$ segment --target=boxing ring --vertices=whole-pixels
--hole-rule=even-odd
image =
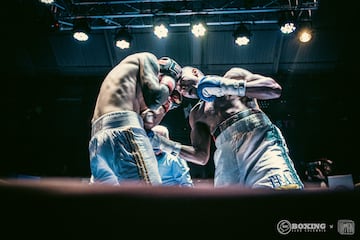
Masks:
[[[218,235],[228,239],[237,239],[241,236],[266,236],[275,238],[282,237],[283,233],[279,233],[279,225],[282,221],[297,222],[312,222],[326,224],[325,232],[293,232],[288,235],[294,237],[311,235],[320,239],[339,235],[335,228],[330,229],[338,220],[349,219],[356,223],[356,230],[358,235],[358,231],[360,211],[357,206],[360,201],[360,192],[356,190],[331,191],[327,189],[314,189],[278,191],[272,190],[253,190],[230,187],[214,189],[210,182],[196,183],[194,188],[183,188],[168,186],[149,186],[128,184],[119,186],[101,185],[91,185],[81,179],[52,178],[38,180],[10,179],[0,180],[2,229],[2,234],[11,234],[12,238],[25,237],[44,237],[50,240],[53,236],[67,238],[78,237],[82,239],[90,237],[115,237],[122,240],[124,236],[140,236],[147,237],[160,235],[166,230],[177,234],[179,230],[184,236],[213,237]]]

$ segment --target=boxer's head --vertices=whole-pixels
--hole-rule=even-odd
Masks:
[[[204,75],[198,68],[193,67],[189,66],[186,66],[182,68],[182,75],[180,79],[177,84],[177,89],[181,94],[183,96],[187,98],[195,99],[199,98],[197,94],[197,86],[200,80]]]

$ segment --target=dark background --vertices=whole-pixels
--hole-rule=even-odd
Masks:
[[[45,176],[89,177],[88,143],[90,130],[90,120],[100,84],[108,71],[125,56],[136,51],[149,51],[159,55],[173,56],[183,65],[194,64],[210,74],[223,74],[232,66],[245,67],[252,71],[274,77],[283,86],[283,93],[280,99],[260,103],[263,109],[283,132],[288,143],[291,155],[300,173],[303,173],[304,163],[322,157],[327,157],[335,162],[337,173],[352,173],[356,181],[360,175],[357,153],[358,139],[358,124],[355,117],[359,113],[358,100],[358,41],[353,38],[357,34],[351,29],[357,23],[353,7],[334,1],[322,1],[317,16],[317,37],[310,52],[302,47],[292,50],[293,40],[288,37],[281,46],[264,40],[234,57],[233,48],[226,49],[226,43],[216,41],[229,30],[214,29],[213,34],[198,47],[185,30],[176,30],[176,38],[170,39],[165,48],[156,45],[155,41],[148,45],[141,44],[151,39],[150,34],[144,30],[133,33],[140,38],[132,50],[121,52],[115,49],[103,48],[108,32],[94,32],[94,39],[87,46],[74,44],[70,33],[57,31],[50,27],[52,19],[47,9],[36,1],[23,1],[17,0],[7,4],[1,14],[2,25],[1,48],[2,129],[2,151],[0,175],[6,177],[23,175],[32,176]],[[164,124],[170,127],[171,138],[187,144],[189,128],[180,108],[170,113],[164,120]],[[192,176],[196,178],[213,178],[213,163],[210,159],[208,166],[197,166],[190,164]],[[265,34],[274,34],[271,26],[254,33],[263,38]],[[276,52],[280,54],[277,68],[273,67],[272,57]],[[305,56],[299,57],[301,48]],[[232,60],[226,62],[228,55]],[[279,41],[276,36],[275,43]]]

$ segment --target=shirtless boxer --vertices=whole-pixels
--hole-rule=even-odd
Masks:
[[[202,99],[191,110],[189,118],[191,129],[190,135],[192,146],[178,145],[179,143],[169,141],[158,136],[150,140],[159,142],[166,151],[176,153],[186,160],[197,164],[204,165],[208,162],[210,154],[210,144],[214,138],[216,149],[214,155],[215,172],[214,181],[214,187],[237,185],[254,188],[289,189],[303,189],[303,184],[295,169],[289,154],[286,142],[277,126],[273,124],[263,111],[259,107],[256,99],[264,100],[278,98],[281,93],[282,88],[274,79],[250,72],[241,68],[232,68],[223,77],[215,76],[205,76],[199,69],[185,66],[182,70],[182,77],[178,84],[182,95],[189,98],[198,98]]]
[[[152,54],[147,52],[136,53],[125,58],[107,74],[101,86],[94,110],[92,121],[91,138],[89,144],[91,179],[91,183],[105,183],[114,185],[118,185],[122,182],[137,182],[154,185],[162,184],[158,169],[157,161],[150,142],[144,129],[143,119],[140,115],[144,110],[151,109],[158,110],[167,101],[169,96],[176,86],[176,82],[181,75],[181,68],[173,59],[166,57],[158,59]]]

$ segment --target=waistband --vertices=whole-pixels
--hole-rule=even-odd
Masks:
[[[261,111],[257,109],[249,109],[242,111],[233,115],[219,124],[215,130],[212,135],[216,138],[228,127],[239,120],[244,118],[253,114],[260,113]]]
[[[120,111],[118,112],[113,112],[105,114],[92,123],[91,132],[91,137],[93,136],[98,132],[102,130],[109,129],[125,127],[128,127],[143,128],[143,121],[139,115],[135,112],[129,111]]]

